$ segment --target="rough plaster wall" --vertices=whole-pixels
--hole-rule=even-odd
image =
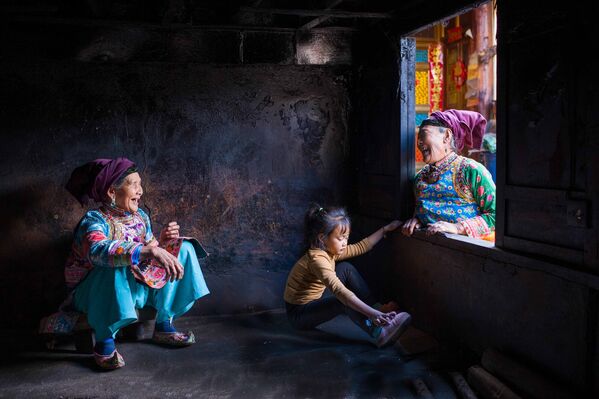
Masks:
[[[488,347],[494,347],[511,354],[560,381],[579,387],[584,385],[587,345],[586,340],[588,289],[543,272],[531,270],[441,246],[430,242],[398,235],[394,239],[393,256],[396,261],[393,280],[397,299],[414,317],[414,325],[445,340],[462,344],[480,354]]]
[[[342,203],[347,180],[348,83],[350,75],[346,68],[291,66],[211,66],[159,63],[93,64],[51,63],[1,63],[0,86],[3,90],[0,118],[2,130],[0,195],[3,239],[0,243],[1,299],[7,312],[3,320],[15,320],[17,325],[32,325],[40,315],[52,311],[62,298],[62,269],[72,231],[84,211],[63,187],[73,167],[97,157],[127,156],[138,162],[145,190],[143,207],[150,211],[156,232],[161,224],[176,219],[182,227],[182,233],[200,238],[211,255],[203,267],[212,294],[195,306],[191,313],[230,313],[282,306],[283,281],[300,250],[302,216],[310,200]]]

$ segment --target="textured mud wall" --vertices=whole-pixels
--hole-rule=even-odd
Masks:
[[[0,214],[1,218],[0,269],[3,275],[0,298],[7,312],[3,319],[17,325],[34,325],[38,316],[53,310],[62,298],[62,269],[74,227],[84,211],[63,187],[73,167],[97,157],[127,156],[139,165],[145,190],[143,207],[149,211],[156,231],[169,220],[178,220],[183,234],[198,237],[211,254],[203,267],[212,294],[194,306],[192,313],[229,313],[281,307],[284,278],[300,252],[302,216],[310,200],[341,203],[347,186],[349,87],[351,75],[347,67],[279,65],[202,65],[198,63],[138,60],[134,62],[103,63],[75,61],[73,52],[55,61],[45,53],[37,57],[28,46],[11,50],[20,56],[1,58],[0,67],[2,145],[0,149]]]

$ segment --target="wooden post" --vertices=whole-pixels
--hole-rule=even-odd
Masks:
[[[475,51],[481,56],[479,60],[478,81],[479,101],[476,110],[482,114],[488,119],[490,115],[490,104],[493,99],[493,79],[494,69],[493,67],[494,41],[492,26],[492,4],[483,4],[473,10],[475,37],[474,43]]]
[[[516,388],[523,393],[533,398],[544,399],[573,399],[573,395],[567,393],[564,389],[540,374],[520,364],[514,360],[496,350],[489,348],[483,354],[481,364],[487,370]]]
[[[449,374],[461,399],[478,399],[474,392],[472,390],[461,373],[455,372],[450,372]]]
[[[473,366],[468,369],[468,374],[467,376],[468,382],[477,392],[483,399],[522,399],[519,395],[515,394],[512,390],[495,377],[480,366]]]
[[[427,399],[434,399],[434,397],[424,382],[421,378],[418,378],[411,381],[416,393],[416,397],[418,398]]]

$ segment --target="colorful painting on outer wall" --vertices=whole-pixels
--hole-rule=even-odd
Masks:
[[[437,43],[429,45],[429,54],[430,98],[430,111],[431,113],[438,110],[443,110],[444,79],[443,49],[441,44]]]

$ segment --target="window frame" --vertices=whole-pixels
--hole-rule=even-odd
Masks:
[[[521,37],[514,39],[510,34],[508,27],[502,27],[501,20],[497,18],[494,32],[498,36],[495,67],[496,131],[498,137],[496,165],[496,204],[495,249],[521,254],[525,258],[538,260],[568,270],[578,270],[588,277],[599,273],[599,244],[597,230],[599,212],[594,212],[599,199],[599,191],[594,189],[599,186],[588,183],[585,193],[564,189],[554,189],[512,185],[508,180],[508,140],[515,140],[508,127],[510,121],[509,108],[510,53],[514,40],[519,41]],[[551,204],[555,204],[567,208],[568,226],[572,226],[571,214],[581,209],[586,221],[582,227],[586,228],[592,237],[585,239],[584,250],[573,249],[548,242],[537,240],[533,237],[520,237],[509,232],[506,225],[511,214],[510,200],[524,200],[537,201],[540,197],[551,200]],[[415,160],[414,150],[415,130],[413,123],[415,116],[415,107],[408,107],[404,104],[415,104],[415,96],[413,90],[415,82],[413,78],[399,81],[402,86],[400,115],[405,115],[409,120],[400,125],[399,169],[402,177],[398,183],[402,186],[400,190],[404,197],[396,197],[403,202],[406,190],[410,192],[409,203],[411,211],[406,211],[405,207],[397,210],[396,214],[404,218],[412,217],[414,204],[413,191]],[[405,52],[403,46],[398,62],[401,74],[415,74],[415,54],[416,46],[414,42],[413,52]],[[467,240],[457,240],[445,235],[438,235],[433,238],[422,235],[419,239],[440,240],[457,249],[483,247]],[[571,129],[579,127],[574,120],[589,117],[571,105],[568,109]],[[415,32],[438,23],[434,22],[400,35],[400,41],[409,40]],[[572,90],[577,82],[569,81],[567,86],[573,99],[578,93]],[[597,155],[587,155],[587,163],[596,163]],[[599,130],[594,123],[586,134],[591,138],[593,132]],[[587,172],[587,181],[593,181],[594,172],[590,168]],[[435,20],[437,21],[454,17],[457,13]],[[460,14],[475,7],[460,10]],[[407,69],[412,64],[412,70]],[[580,108],[581,104],[574,104]]]
[[[415,73],[417,69],[416,60],[416,41],[411,35],[415,32],[411,32],[400,36],[399,41],[401,56],[399,60],[399,85],[400,97],[399,108],[400,121],[399,126],[398,171],[398,181],[396,185],[398,188],[395,214],[405,219],[413,217],[415,202],[413,191],[413,186],[416,166],[415,145],[416,141],[415,126],[416,103],[415,98]],[[461,243],[456,247],[470,246],[488,248],[485,242],[478,242],[471,238],[469,240],[442,234],[435,239],[454,241]],[[496,235],[493,247],[499,247],[497,237],[497,223],[499,219],[498,202],[496,202]],[[499,174],[497,174],[496,188],[496,201],[499,201],[497,197],[499,191],[504,191],[499,189]],[[499,111],[497,111],[496,120],[499,126]],[[499,70],[495,69],[495,75],[499,77]],[[421,238],[426,239],[426,235],[422,234]],[[499,98],[499,86],[498,88],[497,98]],[[503,235],[501,242],[503,244]]]

